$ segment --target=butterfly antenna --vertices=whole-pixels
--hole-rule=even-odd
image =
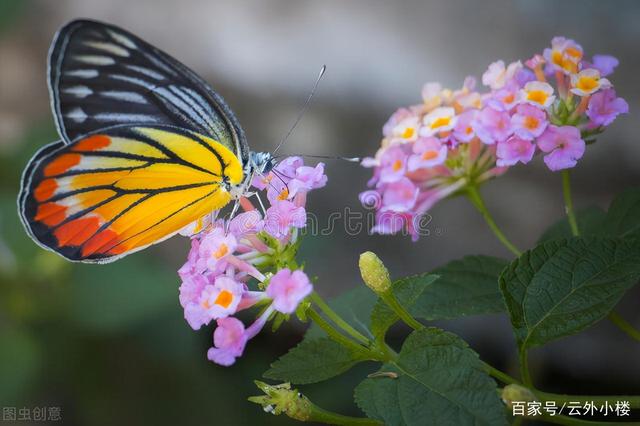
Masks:
[[[362,161],[362,157],[355,157],[333,156],[321,155],[299,154],[295,154],[295,155],[308,158],[330,159],[331,160],[341,160],[349,162],[358,163]]]
[[[297,116],[293,124],[285,135],[281,140],[273,152],[273,155],[275,155],[281,147],[287,140],[297,126],[300,121],[306,112],[321,80],[326,70],[326,65],[323,65],[313,86],[303,106]]]

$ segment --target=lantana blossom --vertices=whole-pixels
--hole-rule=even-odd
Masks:
[[[506,62],[501,60],[491,63],[480,79],[487,90],[476,89],[475,78],[467,77],[460,89],[449,89],[436,82],[426,83],[422,90],[422,104],[399,108],[384,125],[381,144],[374,157],[364,158],[361,164],[373,172],[366,191],[360,193],[360,200],[366,208],[375,210],[376,223],[370,231],[383,234],[406,233],[416,240],[421,234],[420,222],[429,209],[442,199],[461,193],[503,173],[513,166],[532,162],[537,154],[541,154],[545,165],[553,172],[575,167],[584,154],[587,140],[591,141],[620,115],[628,112],[628,102],[617,96],[608,77],[619,64],[614,56],[599,54],[587,60],[582,46],[573,40],[563,37],[553,37],[551,46],[523,61]]]
[[[191,248],[186,262],[178,272],[181,280],[179,300],[184,309],[185,320],[195,331],[214,322],[217,326],[213,336],[214,344],[207,353],[208,359],[220,365],[229,366],[244,352],[247,342],[260,332],[264,325],[276,315],[289,315],[295,312],[300,303],[313,291],[313,286],[305,273],[296,263],[294,258],[299,236],[299,230],[307,225],[305,208],[307,193],[326,184],[327,180],[322,162],[314,167],[305,166],[300,157],[290,157],[281,161],[265,176],[254,177],[253,184],[255,188],[267,192],[269,205],[265,212],[259,212],[246,197],[240,201],[245,211],[228,220],[208,219],[206,227],[191,225],[182,231],[196,230],[191,236]],[[264,303],[265,307],[255,321],[247,327],[235,316],[239,312]]]

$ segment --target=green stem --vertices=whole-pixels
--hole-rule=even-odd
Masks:
[[[571,191],[570,173],[569,169],[566,169],[561,172],[562,175],[563,193],[565,205],[565,209],[573,236],[578,236],[580,235],[578,226],[573,206],[573,203]]]
[[[402,321],[415,330],[419,330],[424,328],[424,325],[419,322],[400,304],[395,295],[391,290],[390,290],[381,295],[382,300],[399,316]]]
[[[519,348],[519,357],[521,377],[522,381],[525,386],[529,388],[533,388],[531,376],[529,371],[528,358],[528,351],[524,348]]]
[[[503,245],[508,249],[516,256],[520,256],[520,250],[511,243],[500,229],[491,215],[488,210],[478,190],[475,186],[471,185],[467,188],[466,194],[471,202],[481,214],[490,228]]]
[[[369,359],[379,360],[380,356],[369,349],[355,342],[335,329],[335,328],[318,313],[314,309],[309,309],[307,312],[308,317],[318,325],[331,339],[340,344]]]
[[[613,311],[609,313],[608,317],[610,321],[629,336],[635,340],[640,341],[640,330],[635,328],[628,322],[617,313]]]
[[[317,305],[324,314],[343,330],[351,336],[363,344],[369,345],[371,341],[355,329],[339,316],[322,298],[317,292],[313,292],[311,296],[311,300]]]
[[[311,403],[311,411],[309,417],[306,421],[317,423],[348,426],[382,426],[384,423],[368,418],[347,416],[325,410]]]
[[[506,384],[519,384],[518,380],[503,372],[497,369],[485,362],[482,362],[484,368],[487,373],[497,379]]]

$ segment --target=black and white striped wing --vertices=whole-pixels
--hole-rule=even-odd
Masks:
[[[65,142],[69,143],[95,131],[118,125],[171,125],[187,129],[208,136],[224,145],[237,155],[242,164],[246,164],[249,155],[244,133],[234,115],[223,99],[192,71],[170,56],[130,33],[113,25],[87,20],[75,20],[62,27],[53,41],[49,55],[49,85],[53,111],[60,135]]]

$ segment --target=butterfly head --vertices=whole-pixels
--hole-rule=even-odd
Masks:
[[[250,160],[249,162],[250,172],[255,173],[260,175],[264,175],[268,173],[273,169],[274,165],[274,158],[271,153],[265,152],[253,152],[253,150],[250,154]]]
[[[274,168],[274,158],[272,154],[267,152],[255,152],[251,151],[250,153],[249,160],[244,168],[244,175],[245,177],[241,184],[235,186],[231,185],[228,181],[224,181],[227,190],[231,193],[233,198],[236,199],[245,196],[251,185],[254,175],[263,176],[269,173]]]

